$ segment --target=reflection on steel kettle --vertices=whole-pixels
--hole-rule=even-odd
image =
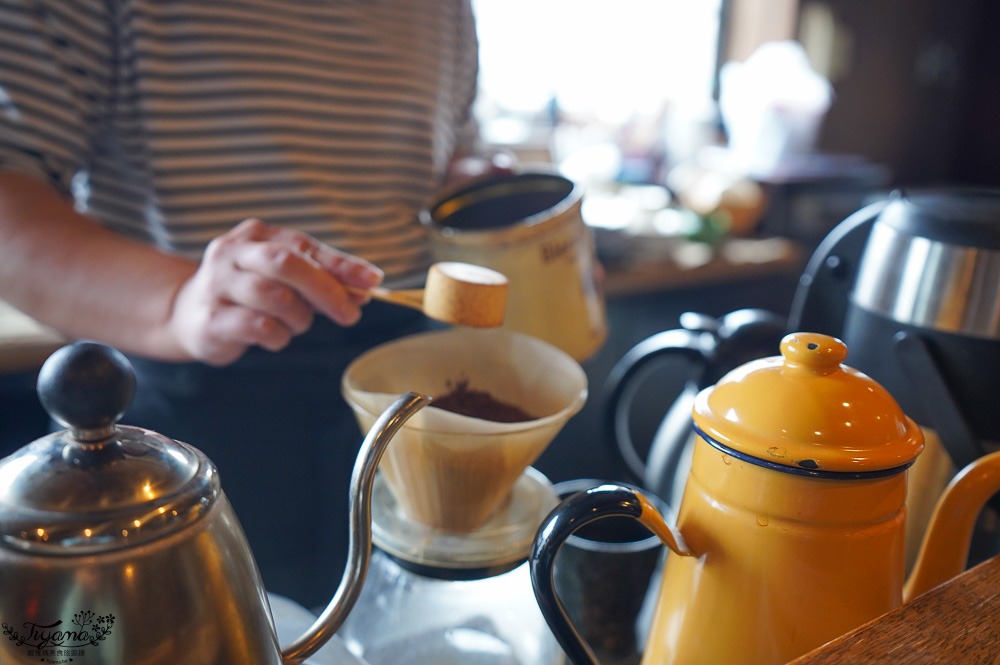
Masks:
[[[576,665],[592,665],[597,662],[570,622],[552,586],[552,562],[564,540],[584,524],[612,515],[632,516],[654,532],[670,547],[652,626],[642,661],[643,665],[714,663],[766,665],[785,663],[878,616],[963,570],[977,512],[1000,486],[1000,452],[981,457],[959,474],[941,499],[915,569],[904,585],[903,555],[906,471],[923,448],[923,434],[885,389],[864,374],[844,365],[848,348],[834,337],[811,333],[786,335],[779,356],[749,362],[699,393],[692,413],[698,438],[676,526],[669,525],[641,492],[617,485],[600,486],[561,502],[539,530],[532,553],[532,580],[542,611],[566,652]]]
[[[605,440],[610,442],[637,483],[663,499],[675,509],[679,503],[687,476],[694,442],[694,432],[691,426],[691,409],[699,391],[713,384],[729,371],[750,360],[773,355],[785,331],[785,319],[762,309],[740,309],[717,318],[688,311],[680,316],[681,328],[658,333],[637,344],[622,357],[611,370],[605,388]],[[648,373],[671,357],[681,357],[690,365],[687,380],[657,429],[645,459],[638,451],[630,432],[633,402]]]
[[[371,547],[370,496],[376,467],[394,432],[431,399],[410,393],[399,398],[383,414],[364,440],[350,485],[351,525],[347,570],[330,604],[307,632],[284,648],[279,648],[263,584],[238,520],[221,488],[214,464],[199,450],[145,429],[117,424],[134,396],[135,376],[127,359],[115,349],[91,342],[79,342],[56,351],[41,368],[38,381],[39,398],[51,415],[68,429],[45,436],[0,461],[0,617],[6,639],[0,640],[0,663],[35,663],[46,649],[72,651],[74,662],[107,665],[272,665],[301,663],[331,638],[356,601],[366,574]]]
[[[1000,374],[1000,189],[941,188],[893,192],[890,197],[865,207],[839,224],[817,248],[801,277],[789,318],[790,330],[808,330],[838,336],[851,348],[852,365],[878,381],[894,395],[905,413],[923,427],[928,448],[911,472],[908,522],[912,536],[907,560],[915,558],[916,546],[937,497],[954,472],[987,452],[1000,448],[1000,421],[995,412],[999,397],[995,378]]]

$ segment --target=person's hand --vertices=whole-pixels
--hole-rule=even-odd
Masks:
[[[181,347],[195,359],[213,365],[224,365],[239,359],[252,344],[274,351],[284,348],[294,336],[305,332],[312,324],[314,313],[318,312],[345,326],[353,325],[361,317],[360,306],[369,300],[366,295],[348,291],[344,285],[366,290],[381,283],[383,275],[380,269],[364,260],[336,250],[303,233],[270,226],[250,218],[208,244],[199,268],[180,288],[174,301],[170,326]]]

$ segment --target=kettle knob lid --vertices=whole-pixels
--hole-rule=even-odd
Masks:
[[[731,371],[714,385],[701,391],[694,402],[693,419],[700,436],[720,448],[736,451],[789,472],[822,477],[864,477],[857,474],[892,475],[910,466],[923,447],[923,435],[914,421],[906,416],[890,393],[870,377],[844,364],[849,348],[839,339],[818,333],[798,332],[785,335],[780,344],[781,356],[757,359]]]
[[[218,474],[210,459],[199,450],[151,430],[119,423],[136,394],[137,377],[131,364],[121,351],[93,341],[78,341],[56,350],[43,364],[37,378],[37,394],[46,411],[67,429],[55,431],[29,443],[0,461],[0,563],[5,546],[23,553],[57,556],[95,555],[124,548],[138,547],[186,529],[211,510],[222,493]]]
[[[78,441],[89,442],[105,439],[114,433],[116,425],[131,404],[136,390],[136,378],[131,363],[120,351],[104,344],[88,341],[79,341],[61,348],[52,354],[41,367],[37,381],[37,393],[42,405],[52,418],[70,430],[72,437]]]
[[[846,360],[848,353],[847,347],[840,339],[817,333],[809,333],[805,332],[786,335],[780,343],[780,350],[786,367],[802,369],[818,375],[826,375],[839,370],[842,363]]]

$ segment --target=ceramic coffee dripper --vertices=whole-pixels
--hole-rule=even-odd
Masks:
[[[243,531],[220,485],[217,469],[201,451],[152,431],[117,424],[134,396],[135,376],[127,359],[112,347],[82,341],[58,350],[41,367],[38,394],[49,413],[68,428],[41,438],[0,461],[0,615],[4,639],[0,639],[0,664],[13,665],[43,662],[106,665],[288,665],[301,663],[331,638],[357,600],[367,569],[371,548],[370,495],[376,467],[393,434],[430,399],[411,392],[395,399],[372,423],[354,467],[349,496],[351,507],[348,564],[339,587],[323,613],[300,637],[282,649],[278,643],[262,581]]]
[[[383,344],[359,356],[345,369],[341,390],[363,430],[368,428],[402,386],[432,397],[443,396],[465,381],[469,389],[488,392],[495,399],[519,407],[533,418],[524,422],[500,423],[454,413],[431,406],[407,422],[384,457],[380,467],[399,506],[411,518],[442,529],[464,532],[477,528],[499,507],[523,472],[540,455],[569,418],[580,410],[587,397],[587,378],[581,366],[567,354],[543,340],[504,329],[457,328],[409,336]]]
[[[629,515],[657,534],[670,549],[642,665],[705,663],[762,665],[786,663],[963,571],[974,524],[983,505],[1000,487],[1000,452],[980,457],[957,476],[940,500],[914,570],[904,588],[904,550],[906,471],[924,446],[921,431],[884,388],[865,375],[843,364],[848,348],[834,337],[800,332],[783,338],[780,356],[746,363],[698,394],[692,413],[698,438],[676,525],[669,525],[641,492],[615,485],[597,487],[563,502],[540,528],[532,553],[532,582],[542,610],[567,654],[578,665],[597,663],[589,647],[580,640],[552,587],[552,560],[565,539],[584,524],[611,515]]]

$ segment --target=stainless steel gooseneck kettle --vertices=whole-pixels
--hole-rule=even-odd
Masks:
[[[351,524],[348,566],[328,607],[306,633],[283,649],[279,647],[260,574],[238,521],[221,488],[215,465],[199,450],[151,431],[117,424],[134,396],[135,378],[127,359],[113,348],[87,341],[61,348],[43,365],[38,382],[39,398],[51,415],[68,428],[37,440],[0,461],[0,615],[4,639],[0,640],[0,664],[72,663],[76,665],[272,665],[301,663],[332,636],[356,601],[366,573],[371,548],[370,497],[376,466],[391,438],[405,420],[431,400],[411,393],[401,397],[383,413],[363,442],[350,486]]]

